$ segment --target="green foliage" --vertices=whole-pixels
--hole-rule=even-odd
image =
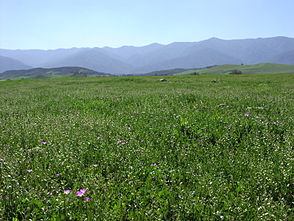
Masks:
[[[265,63],[259,63],[261,64],[249,65],[230,65],[228,64],[224,65],[214,66],[206,68],[193,70],[189,70],[182,72],[177,73],[177,75],[185,75],[190,74],[195,72],[195,71],[201,75],[222,74],[228,74],[232,73],[232,70],[237,70],[241,71],[242,74],[283,74],[281,73],[287,74],[294,73],[294,65],[281,64]]]
[[[242,71],[237,69],[230,71],[229,74],[232,74],[237,75],[242,74]]]
[[[241,75],[201,76],[166,76],[167,82],[163,83],[159,81],[160,77],[54,79],[11,81],[0,82],[0,217],[4,220],[291,220],[293,216],[293,140],[293,94],[294,84],[293,75]],[[87,189],[82,196],[76,196],[76,192],[81,192],[83,188]]]
[[[110,74],[94,71],[86,68],[78,67],[60,67],[58,68],[36,68],[24,70],[14,70],[6,71],[2,73],[0,73],[0,80],[5,80],[12,79],[10,80],[31,79],[36,79],[53,78],[57,78],[78,77],[85,77],[89,76],[94,77],[104,77],[111,76]]]

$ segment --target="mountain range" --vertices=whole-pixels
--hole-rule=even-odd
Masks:
[[[18,50],[0,49],[0,72],[11,70],[27,69],[39,67],[46,68],[51,68],[69,66],[77,66],[91,69],[95,71],[116,74],[145,73],[160,70],[178,68],[188,69],[191,68],[201,68],[209,66],[227,64],[248,64],[267,63],[294,64],[294,38],[284,37],[274,37],[270,38],[245,39],[235,40],[224,40],[216,38],[211,38],[207,40],[196,42],[176,42],[166,45],[155,43],[145,46],[140,47],[130,46],[125,46],[118,48],[105,47],[101,48],[79,48],[46,50]]]

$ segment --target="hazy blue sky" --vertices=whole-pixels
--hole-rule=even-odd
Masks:
[[[228,39],[282,36],[294,37],[294,0],[0,0],[0,48],[19,49],[31,49],[35,48],[42,49],[78,47],[98,47],[107,46],[118,47],[124,45],[134,45],[139,46],[156,42],[165,44],[177,41],[198,41],[213,37]]]

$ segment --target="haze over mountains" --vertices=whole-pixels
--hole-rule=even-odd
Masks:
[[[141,47],[125,46],[118,48],[105,47],[103,48],[77,48],[49,50],[14,50],[0,49],[0,71],[25,69],[33,67],[39,67],[48,68],[70,66],[78,66],[91,69],[96,71],[117,74],[144,73],[159,70],[175,68],[198,68],[215,65],[230,64],[254,64],[267,62],[285,64],[294,64],[294,38],[282,37],[274,37],[272,38],[244,39],[245,40],[225,40],[214,38],[198,42],[177,42],[166,45],[162,45],[156,43]]]

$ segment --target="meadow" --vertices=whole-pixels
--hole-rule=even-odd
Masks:
[[[271,74],[269,75],[252,75],[164,76],[168,80],[164,82],[159,81],[160,77],[119,77],[4,81],[0,83],[0,220],[182,220],[293,220],[294,186],[293,166],[294,126],[293,116],[294,104],[294,74]]]

